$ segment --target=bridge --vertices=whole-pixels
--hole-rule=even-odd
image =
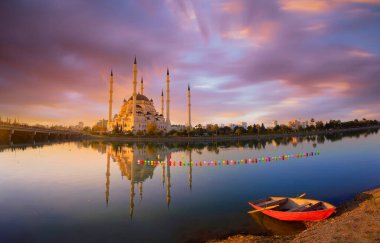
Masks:
[[[40,127],[36,127],[20,125],[4,124],[0,124],[0,132],[7,136],[8,142],[12,143],[13,140],[19,138],[30,140],[47,140],[68,139],[72,139],[81,138],[82,134],[78,131],[72,130],[64,130],[52,129]]]

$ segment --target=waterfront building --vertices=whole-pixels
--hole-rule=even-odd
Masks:
[[[229,127],[233,130],[236,126],[237,128],[237,125],[232,123],[229,123],[228,126]]]
[[[123,132],[130,132],[135,133],[138,131],[145,133],[149,125],[156,126],[159,131],[168,132],[174,128],[171,124],[170,115],[170,78],[169,69],[167,69],[166,78],[166,119],[164,116],[164,91],[161,92],[161,109],[160,113],[156,111],[153,101],[153,99],[149,99],[144,93],[144,81],[142,76],[140,86],[140,92],[137,93],[137,62],[135,57],[133,68],[133,78],[132,82],[133,86],[132,94],[129,98],[124,100],[119,112],[112,118],[113,90],[113,73],[111,69],[110,78],[109,103],[109,109],[107,130],[110,132],[116,130]],[[188,113],[187,126],[191,128],[191,114],[190,91],[190,87],[188,84]]]
[[[79,130],[79,131],[83,130],[84,126],[84,123],[83,122],[79,122],[78,124],[74,126],[70,126],[69,129],[75,130]],[[103,120],[100,121],[102,122],[99,121],[102,126],[103,124]]]
[[[175,124],[171,125],[171,130],[179,131],[187,129],[186,128],[186,126],[184,125]]]
[[[154,105],[153,100],[144,95],[144,81],[141,77],[140,88],[140,92],[137,93],[137,62],[135,57],[133,68],[133,78],[132,82],[133,86],[132,94],[129,98],[124,100],[119,112],[112,119],[112,99],[113,91],[112,87],[113,83],[113,74],[111,70],[110,79],[109,119],[108,128],[108,132],[116,129],[123,132],[132,132],[134,133],[138,131],[146,132],[147,127],[151,124],[156,126],[159,131],[171,131],[170,116],[170,84],[169,69],[167,69],[166,88],[167,115],[166,119],[164,118],[163,99],[163,93],[162,91],[161,114],[157,112]]]
[[[288,124],[290,128],[294,129],[294,130],[299,128],[301,126],[301,122],[300,121],[295,119],[295,120],[288,121],[290,122]]]
[[[247,123],[248,122],[241,122],[239,125],[239,126],[245,128],[243,129],[247,130],[247,126],[248,128]]]
[[[99,127],[100,128],[105,128],[103,129],[107,128],[108,120],[102,119],[98,121],[95,126]]]

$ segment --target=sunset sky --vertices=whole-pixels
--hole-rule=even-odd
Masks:
[[[0,8],[0,115],[3,120],[7,117],[18,118],[22,122],[71,125],[83,120],[86,125],[92,125],[101,118],[107,118],[108,108],[109,73],[112,68],[114,75],[114,113],[118,112],[123,99],[131,96],[133,58],[137,56],[139,80],[144,75],[145,95],[154,100],[156,110],[160,110],[161,89],[165,88],[166,68],[169,67],[171,76],[171,119],[173,124],[184,124],[186,120],[186,95],[188,82],[192,90],[192,124],[223,123],[246,121],[250,124],[263,122],[268,125],[274,120],[285,122],[291,119],[324,120],[337,119],[346,120],[355,118],[380,119],[380,0],[286,0],[208,1],[102,0],[1,0]]]

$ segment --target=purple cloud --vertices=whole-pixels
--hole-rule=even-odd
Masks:
[[[82,119],[89,124],[107,115],[108,74],[112,67],[115,74],[115,96],[114,111],[118,111],[123,98],[129,98],[131,90],[133,56],[138,56],[139,77],[144,76],[146,94],[153,99],[160,110],[160,94],[165,85],[165,71],[167,66],[171,69],[172,91],[172,120],[177,123],[185,123],[186,92],[187,84],[192,86],[193,124],[212,122],[220,123],[244,121],[269,123],[273,119],[284,121],[292,118],[351,119],[360,116],[379,119],[380,65],[379,50],[380,33],[378,29],[380,22],[380,6],[370,1],[334,1],[330,4],[326,1],[311,1],[298,4],[294,1],[222,1],[218,2],[190,1],[93,1],[1,1],[0,7],[0,116],[18,117],[24,121],[71,124]]]

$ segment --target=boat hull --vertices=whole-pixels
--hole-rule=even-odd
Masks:
[[[262,209],[266,209],[264,208],[256,205],[250,202],[249,203],[254,209],[258,210],[263,210],[262,213],[279,220],[288,221],[319,221],[325,219],[331,215],[335,210],[337,208],[333,207],[322,210],[313,211],[301,212],[288,212],[284,211],[268,210],[264,210]]]

